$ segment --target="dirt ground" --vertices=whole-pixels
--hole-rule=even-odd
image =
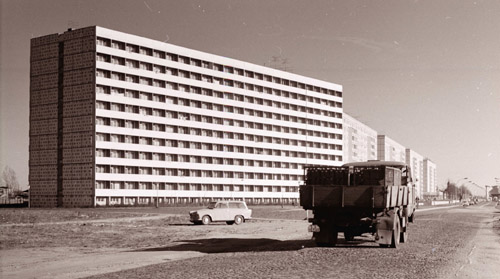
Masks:
[[[231,239],[249,239],[246,247],[239,242],[238,251],[267,243],[275,245],[280,241],[295,239],[308,239],[306,215],[305,211],[298,207],[263,206],[252,207],[254,219],[241,225],[212,224],[207,226],[196,226],[189,223],[188,212],[195,207],[145,208],[50,209],[0,209],[1,230],[0,243],[0,265],[2,278],[78,278],[169,261],[201,256],[205,254],[201,249],[191,249],[190,246],[201,246],[213,253],[222,252],[229,252],[233,249]],[[181,247],[185,244],[185,249],[176,249],[165,255],[164,248],[172,246]],[[203,239],[211,239],[213,243],[198,243]],[[162,247],[161,251],[153,251],[151,247]]]
[[[268,249],[272,247],[272,251],[286,251],[312,247],[311,234],[307,232],[306,212],[299,207],[261,206],[253,208],[253,219],[241,225],[212,224],[207,226],[190,224],[188,217],[189,211],[200,207],[130,208],[62,209],[0,209],[0,278],[79,278],[179,260],[206,256],[208,254],[227,254]],[[499,219],[493,215],[483,224],[469,243],[470,248],[464,258],[463,263],[452,278],[477,278],[477,274],[482,274],[481,278],[493,278],[500,270],[491,267],[491,263],[500,258]],[[485,206],[479,206],[468,209],[483,214],[493,214]],[[424,212],[430,209],[420,209]],[[350,249],[354,252],[361,251]]]

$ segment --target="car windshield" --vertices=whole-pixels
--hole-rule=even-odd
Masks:
[[[215,207],[217,203],[218,202],[211,202],[209,203],[207,208],[210,209],[216,208]]]

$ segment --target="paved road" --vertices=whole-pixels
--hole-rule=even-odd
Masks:
[[[160,247],[148,250],[153,253],[164,252],[166,256],[174,251],[190,251],[202,253],[200,257],[167,262],[118,272],[99,275],[91,278],[334,278],[497,278],[500,272],[500,211],[494,208],[493,203],[466,207],[450,207],[433,210],[419,211],[416,222],[410,225],[409,243],[403,244],[399,249],[379,248],[370,236],[365,236],[348,243],[339,238],[339,246],[332,248],[317,248],[309,238],[296,239],[264,238],[247,237],[240,235],[234,238],[214,239],[209,238],[181,244],[171,247]]]

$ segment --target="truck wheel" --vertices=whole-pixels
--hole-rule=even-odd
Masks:
[[[408,233],[406,232],[401,232],[400,235],[400,243],[406,243],[408,240]]]
[[[239,225],[244,222],[244,218],[240,215],[236,215],[238,216],[235,216],[234,220],[234,224]]]
[[[399,247],[400,239],[400,234],[401,230],[399,220],[399,219],[396,215],[396,218],[392,235],[391,246],[389,247],[393,248],[397,248]]]
[[[202,223],[203,225],[207,225],[210,224],[211,220],[210,216],[206,215],[202,217]]]
[[[346,241],[353,241],[354,239],[354,234],[351,232],[345,231],[344,233],[344,237]]]
[[[400,221],[400,243],[406,243],[408,238],[407,228],[408,226],[408,219],[410,219],[406,216],[407,217],[403,217]],[[406,225],[404,228],[402,224],[404,224]],[[405,221],[406,222],[401,222],[401,221]]]
[[[336,245],[338,238],[338,231],[334,229],[321,228],[320,232],[314,233],[313,232],[313,236],[315,240],[316,245],[319,247],[333,247]]]

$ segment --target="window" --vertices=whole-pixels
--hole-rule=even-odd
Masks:
[[[116,72],[112,72],[111,75],[111,79],[119,80],[124,81],[125,79],[125,74]]]
[[[178,61],[178,55],[176,54],[171,53],[167,53],[166,59],[169,60],[174,61]]]
[[[109,47],[111,46],[111,40],[109,39],[98,37],[97,40],[97,44],[100,45],[106,46]]]
[[[153,56],[159,58],[165,59],[165,52],[157,50],[154,50],[153,52]]]
[[[98,69],[96,72],[96,75],[97,77],[110,78],[111,74],[110,71],[102,70]]]
[[[111,63],[118,65],[125,65],[125,59],[120,57],[113,56],[111,60]],[[109,62],[108,60],[107,62]]]
[[[179,56],[179,62],[186,64],[190,64],[190,58],[185,56]]]
[[[127,44],[126,49],[128,52],[139,53],[139,46],[130,44]]]
[[[110,62],[110,56],[105,54],[102,54],[98,53],[97,56],[97,61],[104,62]]]

